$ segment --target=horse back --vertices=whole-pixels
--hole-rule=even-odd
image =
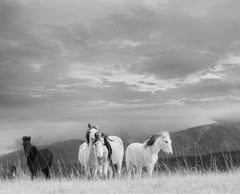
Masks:
[[[127,166],[128,165],[131,163],[133,165],[137,165],[135,166],[142,165],[140,166],[144,165],[144,155],[145,151],[144,149],[144,145],[140,143],[131,143],[126,149],[125,154]]]

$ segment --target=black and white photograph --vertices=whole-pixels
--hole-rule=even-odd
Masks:
[[[153,193],[172,194],[214,193],[221,194],[231,193],[236,194],[240,191],[240,34],[240,0],[0,0],[0,194],[132,194],[149,194]]]

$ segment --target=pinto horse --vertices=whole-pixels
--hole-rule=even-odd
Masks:
[[[94,173],[94,177],[100,176],[100,178],[107,178],[108,174],[108,172],[112,173],[112,170],[111,172],[110,167],[112,167],[112,163],[111,158],[112,150],[110,145],[108,141],[107,142],[107,138],[102,132],[99,132],[95,133],[95,138],[93,148],[96,163],[96,167]]]
[[[153,135],[143,143],[133,143],[128,146],[125,153],[126,157],[126,161],[127,171],[128,173],[133,170],[132,167],[136,167],[137,173],[141,178],[142,167],[147,167],[147,170],[150,177],[152,177],[152,173],[155,165],[158,159],[158,152],[161,150],[168,154],[172,154],[173,153],[172,149],[170,136],[168,131],[162,131],[158,134]]]
[[[52,165],[53,157],[53,153],[49,150],[45,148],[39,149],[37,149],[37,147],[31,144],[31,137],[29,136],[25,136],[22,138],[23,142],[23,146],[25,155],[27,160],[27,164],[30,172],[31,174],[31,179],[33,179],[37,176],[37,172],[40,171],[44,174],[46,179],[50,179],[50,169]]]
[[[84,167],[84,171],[86,175],[86,177],[91,178],[93,174],[92,172],[94,171],[96,166],[95,164],[95,160],[93,152],[93,142],[95,139],[95,134],[98,130],[98,127],[96,126],[91,126],[90,122],[88,125],[88,129],[86,135],[86,142],[85,142],[79,146],[78,161],[79,159],[80,164]]]

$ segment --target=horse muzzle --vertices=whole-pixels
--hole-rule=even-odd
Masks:
[[[103,161],[103,156],[99,156],[97,157],[98,161],[101,161],[99,162]]]

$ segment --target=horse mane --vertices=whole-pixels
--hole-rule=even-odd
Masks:
[[[151,136],[147,139],[145,146],[145,147],[149,147],[153,146],[153,145],[157,139],[162,135],[160,134],[155,134]]]
[[[86,138],[87,144],[88,146],[90,142],[90,130],[88,130],[86,134]]]

